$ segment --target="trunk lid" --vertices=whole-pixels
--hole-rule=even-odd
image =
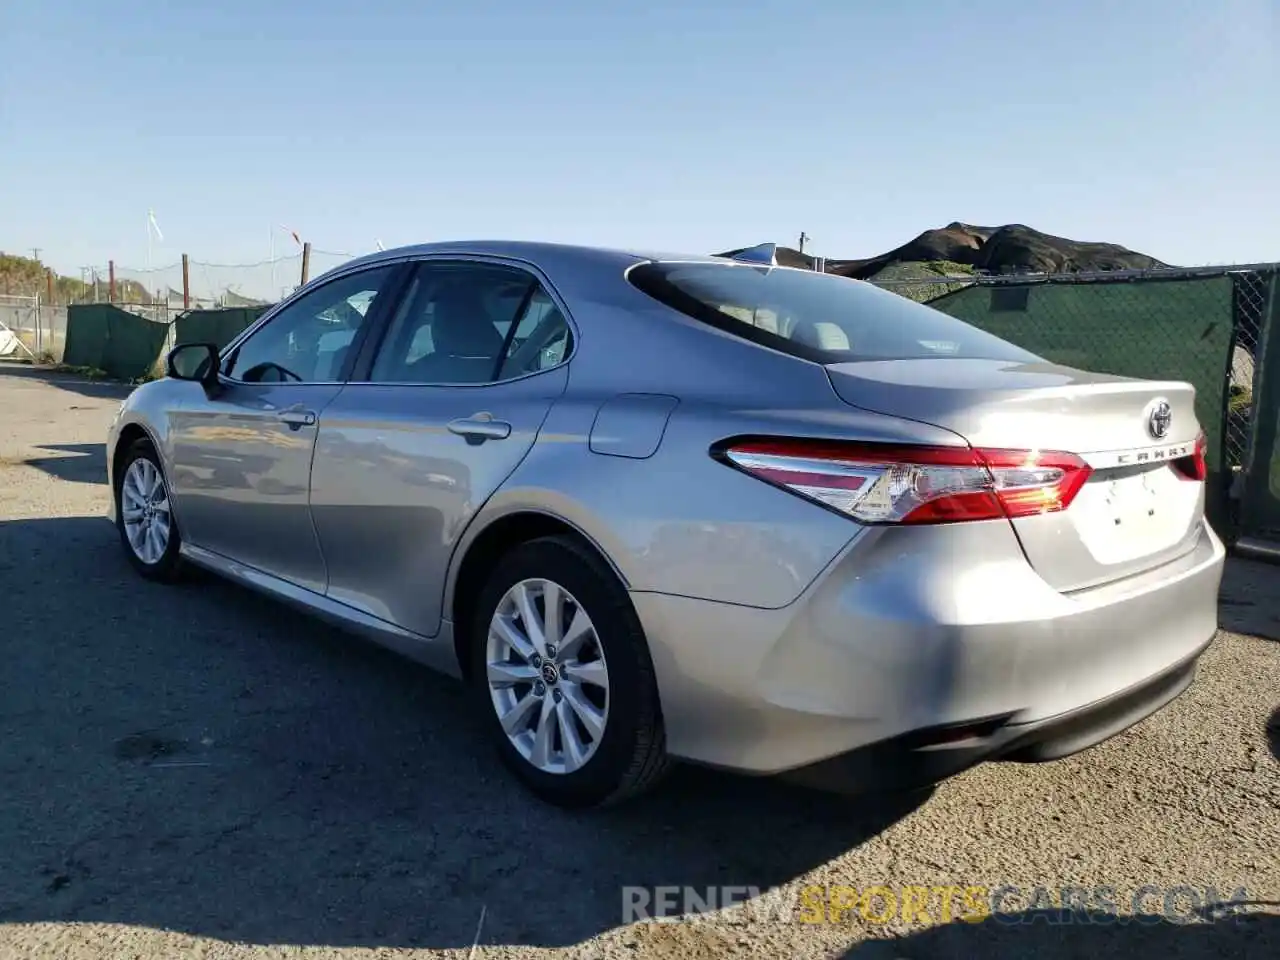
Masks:
[[[1130,576],[1171,561],[1191,550],[1199,538],[1204,507],[1204,484],[1187,479],[1171,463],[1193,452],[1200,427],[1194,411],[1195,392],[1192,384],[1174,381],[1146,381],[1081,371],[1044,362],[948,358],[917,359],[839,363],[826,366],[834,390],[844,402],[863,409],[932,424],[954,431],[974,447],[1068,452],[1084,458],[1094,470],[1067,510],[1011,520],[1029,562],[1046,581],[1062,592],[1083,589]],[[1168,420],[1163,436],[1149,426],[1155,407],[1167,403]]]

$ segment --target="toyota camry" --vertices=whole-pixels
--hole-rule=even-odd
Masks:
[[[1189,383],[1129,379],[1059,366],[936,310],[859,281],[778,265],[772,244],[717,258],[518,242],[456,242],[387,250],[347,263],[297,290],[226,346],[185,342],[167,356],[167,377],[136,388],[111,426],[107,450],[114,518],[126,557],[143,577],[168,582],[195,565],[298,606],[467,682],[493,742],[515,775],[540,798],[569,807],[609,804],[651,787],[675,759],[855,791],[935,783],[983,760],[1048,761],[1099,743],[1165,706],[1192,682],[1197,659],[1214,637],[1224,549],[1205,519],[1205,444]]]

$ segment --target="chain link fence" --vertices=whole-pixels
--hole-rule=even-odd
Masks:
[[[162,353],[199,333],[199,338],[223,343],[268,308],[303,284],[351,260],[354,254],[313,249],[305,242],[298,253],[247,264],[219,264],[182,257],[180,261],[140,270],[114,264],[81,268],[79,278],[56,275],[47,269],[43,278],[23,283],[22,296],[0,296],[0,358],[67,364],[128,381],[160,374]]]
[[[60,275],[32,260],[24,274],[10,280],[2,293],[24,301],[36,296],[43,306],[110,303],[129,308],[147,307],[153,319],[164,320],[163,310],[239,308],[273,304],[297,289],[303,283],[353,259],[360,254],[314,249],[304,243],[300,252],[251,263],[230,264],[210,262],[182,255],[179,259],[144,268],[116,263],[80,267],[78,274]]]
[[[116,289],[115,302],[193,308],[254,307],[278,302],[301,286],[304,274],[309,281],[352,259],[351,253],[309,249],[305,252],[249,264],[212,264],[203,260],[187,260],[143,270],[116,266],[114,270]],[[108,300],[100,290],[100,303]]]
[[[0,358],[24,357],[32,358],[37,355],[39,336],[39,302],[37,297],[13,296],[0,296]]]
[[[1252,401],[1247,430],[1249,441],[1243,472],[1244,480],[1240,493],[1239,538],[1238,545],[1241,551],[1271,559],[1280,559],[1280,271],[1272,271],[1251,286],[1249,302],[1264,302],[1253,354],[1257,368],[1252,373]]]
[[[163,355],[177,343],[198,339],[224,343],[269,307],[308,281],[350,260],[353,254],[315,249],[304,243],[299,253],[248,264],[217,264],[183,257],[181,261],[143,269],[126,268],[112,262],[103,267],[82,267],[80,279],[48,276],[46,296],[10,297],[11,303],[0,302],[0,322],[12,330],[0,325],[0,356],[60,363],[130,381],[160,374]],[[64,306],[50,307],[48,294]]]
[[[1233,501],[1241,499],[1254,434],[1256,373],[1261,361],[1262,332],[1266,322],[1275,270],[1267,271],[1252,269],[1232,273],[1234,334],[1226,384],[1225,446],[1233,474],[1230,494]]]
[[[188,258],[177,262],[141,269],[110,264],[105,268],[91,268],[98,280],[95,299],[83,298],[76,302],[114,302],[122,305],[164,307],[176,310],[258,307],[277,302],[291,293],[306,280],[313,279],[353,258],[354,254],[312,249],[308,246],[303,252],[247,264],[221,264]],[[115,297],[110,297],[111,277],[115,280]],[[101,283],[102,276],[109,278],[106,284]]]
[[[1028,276],[960,276],[879,281],[877,285],[924,303],[1010,341],[1053,362],[1097,372],[1148,379],[1183,380],[1195,385],[1197,415],[1209,439],[1209,513],[1213,524],[1231,540],[1248,532],[1248,520],[1242,525],[1241,506],[1262,486],[1280,481],[1274,467],[1253,458],[1259,411],[1275,411],[1262,404],[1259,391],[1263,332],[1275,306],[1277,265],[1262,265]],[[1280,368],[1271,375],[1280,380]]]
[[[65,307],[52,307],[42,303],[38,297],[0,296],[0,358],[8,359],[60,361],[65,340],[67,324],[67,312]]]

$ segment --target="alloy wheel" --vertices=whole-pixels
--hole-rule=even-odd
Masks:
[[[501,598],[491,619],[486,642],[486,680],[492,703],[508,739],[525,760],[544,773],[565,774],[578,770],[593,757],[603,738],[609,714],[609,677],[604,652],[589,614],[565,588],[547,579],[527,579],[513,585]]]
[[[156,464],[146,457],[138,457],[128,465],[121,487],[121,510],[124,529],[130,547],[139,560],[148,565],[158,564],[168,550],[171,534],[171,517],[168,495],[162,474]]]

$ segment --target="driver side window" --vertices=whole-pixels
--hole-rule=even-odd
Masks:
[[[346,276],[312,290],[282,310],[229,354],[222,370],[224,375],[246,382],[336,383],[341,381],[343,369],[358,330],[366,320],[381,289],[385,287],[394,267],[389,265]]]

